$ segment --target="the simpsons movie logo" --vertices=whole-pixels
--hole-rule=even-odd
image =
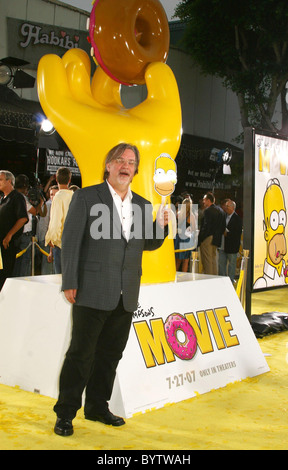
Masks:
[[[163,318],[151,318],[148,325],[147,320],[138,321],[134,321],[133,325],[146,367],[149,368],[173,362],[178,358],[186,361],[193,360],[198,350],[204,355],[212,352],[216,349],[221,350],[237,346],[240,344],[237,336],[234,332],[227,307],[221,307],[212,309],[197,311],[195,314],[191,312],[184,315],[177,313],[170,314],[164,323]]]
[[[259,150],[258,155],[258,170],[260,173],[264,172],[279,175],[288,175],[288,163],[287,142],[275,139],[273,144],[271,145],[270,139],[268,140],[263,136],[258,136],[256,143],[256,147]]]

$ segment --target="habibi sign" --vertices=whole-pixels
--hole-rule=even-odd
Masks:
[[[116,383],[111,402],[111,408],[129,418],[135,414],[187,399],[247,378],[262,374],[270,370],[268,366],[229,278],[187,274],[179,278],[180,282],[141,286],[138,309],[134,314],[133,323],[128,343],[117,370]]]
[[[57,54],[61,56],[68,50],[74,48],[79,48],[89,52],[90,46],[87,40],[87,31],[82,31],[78,29],[74,29],[41,23],[39,22],[26,21],[13,18],[7,18],[8,52],[10,56],[24,59],[31,64],[26,68],[35,68],[43,55],[51,53]]]

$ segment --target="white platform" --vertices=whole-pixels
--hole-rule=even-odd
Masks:
[[[189,398],[246,378],[254,376],[270,371],[229,278],[208,276],[196,274],[178,275],[177,282],[140,286],[139,309],[135,313],[128,343],[118,369],[110,406],[112,411],[128,418],[135,414]],[[65,353],[69,344],[71,324],[71,308],[60,291],[61,275],[8,279],[0,295],[0,383],[12,386],[18,386],[25,390],[56,398],[58,394],[58,379]],[[198,328],[198,346],[196,354],[191,360],[181,360],[173,354],[165,336],[164,327],[167,317],[172,313],[178,313],[194,321]],[[219,319],[216,312],[221,312]]]

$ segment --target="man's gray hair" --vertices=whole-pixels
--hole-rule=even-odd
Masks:
[[[107,169],[107,164],[118,158],[122,156],[126,149],[129,149],[133,151],[135,155],[136,162],[135,171],[135,175],[138,173],[138,169],[140,161],[140,155],[139,151],[137,147],[131,144],[125,143],[120,143],[111,149],[108,153],[106,157],[105,164],[104,177],[104,181],[108,178],[109,174],[109,173]]]
[[[228,204],[231,208],[232,206],[235,212],[236,209],[236,205],[235,201],[231,200],[228,200],[227,202],[227,206]]]
[[[10,171],[4,170],[0,170],[0,174],[4,174],[5,175],[5,179],[11,181],[12,186],[15,187],[15,177]]]

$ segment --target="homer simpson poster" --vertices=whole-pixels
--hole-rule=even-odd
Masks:
[[[275,138],[262,135],[255,135],[255,202],[254,225],[254,280],[253,289],[255,290],[287,285],[288,283],[288,262],[286,232],[287,216],[288,178],[288,142],[279,138]]]

